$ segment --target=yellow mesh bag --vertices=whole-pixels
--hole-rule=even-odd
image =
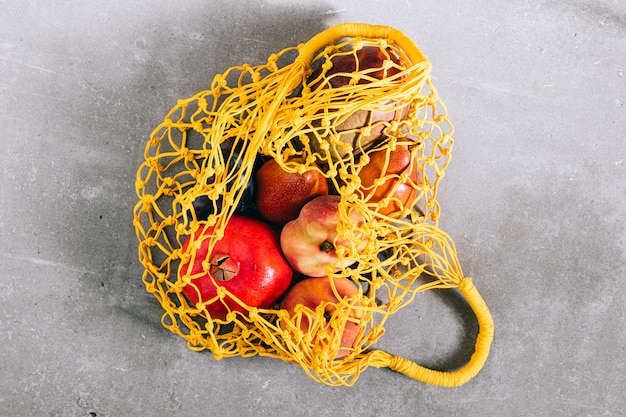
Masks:
[[[190,349],[211,351],[215,358],[262,355],[296,363],[312,378],[330,385],[352,385],[367,366],[387,367],[425,383],[458,387],[480,372],[489,352],[494,330],[491,315],[470,278],[464,277],[451,238],[437,226],[440,209],[436,199],[437,188],[451,155],[453,127],[430,79],[431,63],[405,34],[391,27],[347,23],[326,30],[305,43],[270,56],[265,65],[242,65],[215,76],[210,89],[178,102],[151,135],[136,180],[138,202],[134,210],[134,223],[139,241],[139,259],[145,268],[142,281],[163,307],[162,325],[185,339]],[[292,316],[277,303],[266,309],[241,305],[241,311],[230,311],[222,318],[210,316],[207,300],[192,304],[182,291],[196,276],[180,264],[199,261],[193,249],[182,250],[187,239],[192,249],[197,229],[206,230],[210,248],[220,239],[254,172],[259,157],[275,159],[285,171],[302,173],[312,169],[322,172],[334,193],[340,196],[337,238],[349,243],[337,246],[337,270],[328,267],[326,277],[337,299],[332,308],[300,309]],[[435,371],[375,348],[392,314],[413,301],[417,293],[433,289],[459,289],[478,319],[479,329],[474,353],[463,368],[449,371]],[[406,174],[384,176],[369,187],[364,187],[359,176],[375,150],[388,152],[399,146],[408,146],[419,181],[407,178]],[[407,205],[394,202],[392,196],[375,202],[373,190],[391,177],[410,183],[417,191]],[[377,48],[385,58],[379,68],[366,67],[358,55],[363,48]],[[214,209],[206,219],[198,219],[192,203],[203,195]],[[338,56],[350,57],[356,65],[349,72],[330,72]],[[350,321],[359,331],[353,346],[342,346],[342,333]],[[350,279],[358,289],[356,295],[343,297],[336,284],[340,278]],[[236,297],[222,288],[213,302]],[[354,223],[352,213],[359,213],[363,222]],[[396,211],[383,210],[396,204]],[[238,149],[237,154],[223,149]]]

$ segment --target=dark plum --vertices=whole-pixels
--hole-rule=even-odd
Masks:
[[[192,202],[197,220],[205,220],[213,213],[221,211],[223,200],[221,195],[215,202],[211,200],[205,195],[200,195]],[[253,208],[254,198],[254,186],[253,175],[251,175],[249,180],[246,184],[237,206],[235,210],[235,214],[244,214]],[[238,153],[233,152],[229,155],[228,170],[239,170],[241,166],[241,161]],[[230,191],[233,183],[229,183],[226,188]],[[213,179],[213,178],[209,179],[209,184]]]
[[[198,220],[206,220],[210,215],[214,213],[214,210],[220,211],[222,207],[222,199],[221,197],[213,203],[206,195],[201,195],[194,200],[192,204]],[[246,185],[240,200],[235,210],[235,214],[239,214],[243,213],[249,209],[253,201],[253,182],[249,181]]]

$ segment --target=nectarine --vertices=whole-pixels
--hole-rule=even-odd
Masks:
[[[292,319],[296,313],[297,306],[302,305],[302,316],[299,322],[299,329],[305,332],[317,327],[315,322],[311,322],[310,319],[315,320],[317,309],[323,309],[323,317],[326,323],[319,323],[318,326],[326,328],[327,332],[333,337],[340,338],[340,348],[335,356],[339,358],[347,356],[353,347],[361,328],[359,321],[363,316],[363,312],[357,308],[341,305],[333,289],[333,285],[341,298],[354,298],[359,292],[357,286],[350,280],[345,278],[313,277],[304,279],[293,286],[286,294],[281,304],[281,309],[287,310]],[[338,309],[349,309],[347,320],[342,328],[330,329],[328,321],[336,314]],[[312,343],[320,343],[319,339],[313,334]],[[358,307],[359,303],[355,301],[352,305]]]
[[[290,172],[285,171],[275,159],[271,159],[263,164],[255,176],[256,206],[260,214],[265,220],[282,225],[298,217],[300,211],[305,204],[316,197],[328,194],[328,187],[327,180],[321,172],[313,168],[302,173]],[[291,160],[295,160],[301,157],[292,157]]]
[[[412,159],[412,151],[405,145],[397,145],[394,149],[388,148],[382,148],[368,153],[369,161],[360,171],[358,175],[361,180],[361,190],[365,196],[365,200],[369,205],[376,204],[374,210],[384,215],[399,215],[403,209],[414,202],[418,192],[419,180],[419,173],[417,165]],[[385,206],[379,207],[378,202],[389,197],[389,203]],[[382,184],[378,184],[376,180],[387,177]],[[401,175],[407,175],[406,180],[402,179]]]
[[[340,196],[335,195],[319,196],[305,204],[297,219],[291,221],[284,226],[281,232],[280,241],[282,251],[288,261],[294,269],[306,276],[317,277],[326,275],[326,268],[332,267],[335,271],[355,263],[356,259],[346,255],[340,262],[336,245],[349,249],[362,250],[368,236],[358,236],[356,241],[351,240],[338,236],[337,228],[341,221],[339,210]],[[358,227],[363,221],[362,215],[353,209],[349,214],[351,221]]]

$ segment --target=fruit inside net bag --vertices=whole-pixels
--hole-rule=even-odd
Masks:
[[[391,27],[343,23],[318,34],[307,42],[271,55],[266,64],[236,66],[214,77],[210,88],[177,103],[150,136],[136,182],[138,201],[133,212],[145,287],[164,308],[162,325],[185,339],[190,349],[211,351],[215,358],[263,355],[299,364],[311,378],[330,385],[351,385],[368,366],[387,367],[420,381],[443,386],[459,386],[475,376],[486,361],[493,335],[493,324],[488,308],[469,278],[463,276],[452,239],[438,227],[440,208],[436,198],[439,183],[450,160],[453,126],[430,78],[431,64],[418,47],[402,32]],[[465,366],[451,371],[432,370],[374,347],[394,313],[414,300],[419,292],[440,288],[460,291],[478,318],[479,331],[474,352]]]

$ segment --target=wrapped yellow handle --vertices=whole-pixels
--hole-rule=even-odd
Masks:
[[[411,378],[426,383],[446,387],[454,387],[462,385],[478,374],[483,367],[489,353],[494,334],[494,326],[491,314],[485,302],[469,278],[465,278],[460,283],[459,290],[465,297],[468,303],[478,320],[479,332],[476,339],[475,350],[468,363],[458,370],[449,372],[438,371],[421,366],[403,357],[391,355],[381,350],[370,351],[369,365],[377,367],[387,367]]]
[[[373,25],[358,23],[344,23],[332,27],[318,34],[305,43],[301,49],[298,59],[305,67],[309,66],[314,55],[317,51],[342,39],[348,37],[364,37],[386,39],[392,40],[402,47],[404,51],[414,64],[421,62],[428,62],[427,58],[412,40],[405,34],[401,31],[392,27],[380,25]]]

